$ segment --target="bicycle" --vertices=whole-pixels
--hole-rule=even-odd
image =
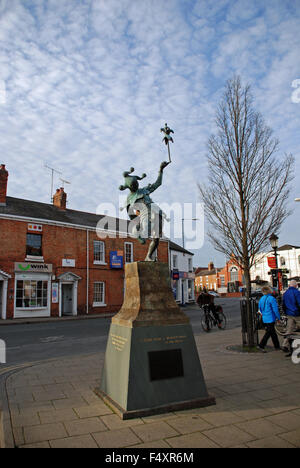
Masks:
[[[286,333],[288,318],[288,316],[283,313],[280,313],[280,317],[281,316],[280,320],[277,320],[275,324],[275,329],[277,333],[278,334],[283,337]]]
[[[217,306],[215,310],[216,316],[214,315],[213,311],[210,306],[210,305],[207,304],[202,306],[203,312],[201,318],[201,323],[202,327],[205,332],[209,332],[213,327],[214,326],[218,326],[219,329],[225,330],[227,322],[226,316],[225,315],[221,306]],[[219,319],[217,320],[216,315]]]

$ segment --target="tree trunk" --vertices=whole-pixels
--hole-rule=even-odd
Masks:
[[[246,293],[247,315],[247,328],[248,346],[251,348],[255,346],[254,333],[254,328],[253,313],[251,305],[250,297],[251,293],[251,285],[250,270],[249,265],[246,265],[244,271],[244,275],[246,287]]]

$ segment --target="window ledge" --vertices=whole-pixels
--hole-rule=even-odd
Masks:
[[[107,265],[107,263],[106,262],[98,261],[94,261],[93,264],[96,265]]]
[[[107,305],[108,304],[100,303],[93,303],[93,307],[106,307]]]
[[[25,259],[25,261],[32,262],[40,262],[44,263],[44,258],[40,256],[33,256],[27,255]]]

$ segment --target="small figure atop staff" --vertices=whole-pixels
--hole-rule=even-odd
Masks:
[[[171,140],[172,144],[174,142],[172,137],[171,134],[172,132],[174,135],[174,131],[168,127],[167,123],[165,123],[165,127],[163,128],[161,128],[161,133],[162,131],[165,135],[162,141],[164,141],[167,146],[168,146],[169,162],[171,162],[170,151],[169,143]]]

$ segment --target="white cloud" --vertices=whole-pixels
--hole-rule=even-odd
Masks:
[[[206,180],[206,141],[214,127],[214,113],[225,82],[234,73],[238,72],[252,84],[257,105],[282,141],[282,152],[294,151],[299,165],[299,120],[300,106],[291,101],[291,82],[300,77],[298,52],[299,36],[299,12],[291,10],[286,1],[263,6],[255,2],[174,0],[162,8],[161,0],[90,0],[75,2],[64,0],[1,0],[0,5],[0,39],[3,45],[0,55],[0,77],[6,88],[6,104],[0,105],[0,151],[10,173],[9,195],[44,201],[49,201],[50,176],[43,166],[44,160],[59,169],[72,184],[67,187],[71,208],[92,211],[107,198],[117,203],[123,171],[134,165],[138,173],[147,172],[149,181],[155,180],[160,162],[167,157],[160,130],[166,121],[175,130],[174,143],[171,148],[173,164],[166,169],[164,184],[154,196],[157,201],[197,201],[196,183]],[[285,231],[291,243],[298,243],[287,221]]]

